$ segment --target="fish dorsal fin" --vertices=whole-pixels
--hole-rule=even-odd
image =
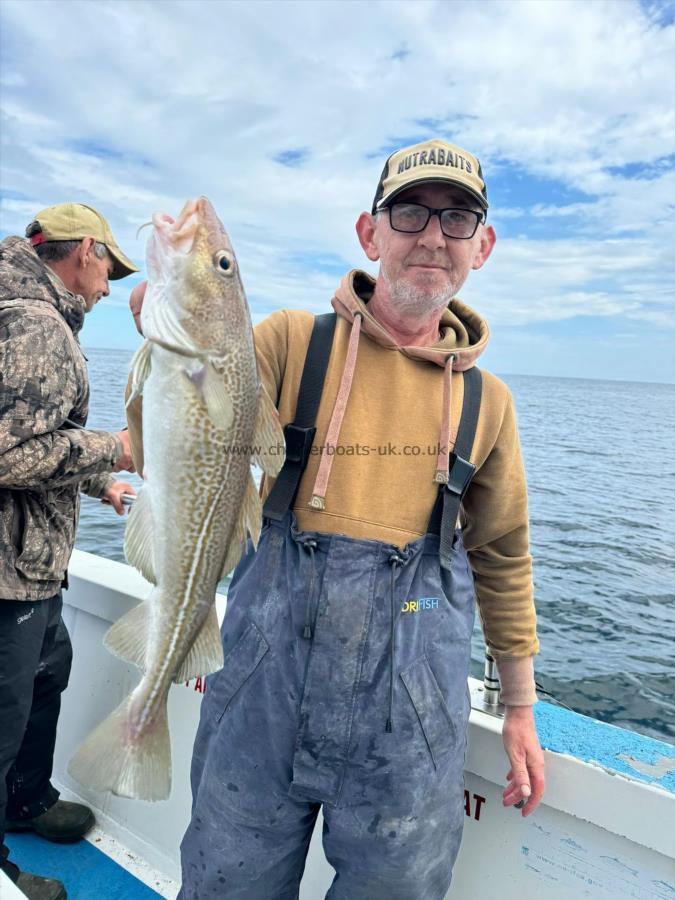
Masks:
[[[153,535],[154,529],[150,493],[142,487],[130,512],[125,533],[124,548],[126,560],[137,569],[152,585],[157,583],[154,564]]]
[[[227,431],[231,429],[234,418],[234,411],[232,401],[228,392],[225,379],[210,362],[204,362],[202,365],[192,371],[185,369],[185,373],[207,410],[209,418],[214,426],[220,430]]]
[[[173,679],[175,683],[184,682],[196,677],[209,674],[223,668],[223,651],[215,604],[210,610],[188,653]]]
[[[152,346],[151,342],[146,340],[136,352],[132,360],[130,369],[131,373],[131,391],[126,404],[127,407],[137,398],[142,394],[144,384],[150,374],[151,368],[151,352]]]
[[[255,548],[257,548],[262,522],[262,507],[259,495],[252,474],[249,474],[246,490],[243,500],[240,514],[235,524],[225,557],[221,572],[220,579],[225,578],[237,564],[244,550],[247,529],[252,539]]]
[[[260,535],[262,523],[262,505],[259,493],[252,475],[250,474],[243,505],[243,514],[245,519],[246,527],[251,537],[254,547],[257,549],[258,542]]]
[[[219,578],[219,581],[223,579],[231,572],[238,562],[242,555],[246,539],[245,528],[245,522],[241,516],[236,523],[229,543]]]
[[[253,455],[254,462],[267,476],[276,477],[283,466],[285,455],[285,442],[283,430],[280,424],[277,410],[262,384],[260,384],[255,430],[253,444],[257,451]]]

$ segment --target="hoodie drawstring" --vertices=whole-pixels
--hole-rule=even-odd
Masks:
[[[444,367],[443,384],[443,397],[442,418],[438,444],[439,448],[434,479],[436,483],[446,484],[448,480],[450,444],[451,407],[452,399],[452,373],[455,356],[450,353]]]
[[[303,545],[310,554],[310,581],[305,611],[305,619],[303,633],[305,639],[311,640],[312,636],[312,608],[314,591],[316,576],[314,553],[317,547],[317,542],[312,539],[303,542]]]
[[[390,574],[390,612],[391,616],[390,621],[390,646],[389,651],[390,672],[389,703],[388,716],[385,728],[385,732],[390,733],[393,731],[393,705],[394,683],[395,653],[395,626],[396,622],[395,599],[395,571],[397,567],[403,564],[403,558],[396,553],[392,553],[389,557],[389,562],[391,567]]]
[[[358,312],[354,317],[348,345],[345,363],[339,387],[326,436],[326,453],[322,456],[313,489],[309,505],[316,509],[325,509],[325,498],[336,446],[338,441],[340,430],[351,388],[357,355],[362,316]]]

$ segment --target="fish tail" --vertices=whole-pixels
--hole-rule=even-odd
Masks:
[[[69,774],[82,784],[99,791],[109,790],[119,796],[153,801],[167,799],[171,789],[171,751],[166,696],[154,718],[140,726],[135,723],[134,708],[139,689],[135,690],[85,740],[68,763]]]

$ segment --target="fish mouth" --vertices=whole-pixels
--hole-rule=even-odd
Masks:
[[[203,198],[195,198],[187,201],[176,220],[166,213],[155,213],[152,218],[152,223],[155,229],[155,233],[176,252],[186,255],[192,250],[195,236],[203,218],[200,205]]]

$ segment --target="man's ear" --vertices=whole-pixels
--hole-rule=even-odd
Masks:
[[[93,237],[84,237],[82,240],[78,249],[78,259],[79,263],[82,268],[86,267],[94,256],[94,249],[96,241]]]
[[[359,217],[355,226],[357,235],[360,243],[365,253],[369,260],[374,261],[379,259],[380,255],[375,238],[377,223],[375,217],[369,213],[363,212]]]
[[[483,227],[480,239],[480,243],[472,264],[472,268],[476,270],[482,267],[490,255],[495,244],[496,240],[496,234],[494,229],[490,224]]]

